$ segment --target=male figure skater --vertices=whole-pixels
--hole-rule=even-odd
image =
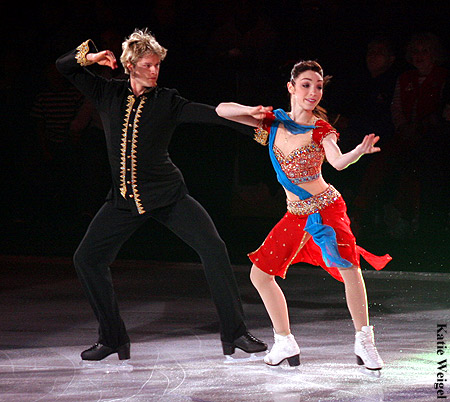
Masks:
[[[101,360],[116,352],[120,360],[130,359],[130,340],[120,314],[114,290],[109,266],[115,259],[122,245],[145,221],[152,218],[169,228],[199,254],[219,317],[223,351],[224,355],[232,355],[236,347],[250,354],[266,350],[267,345],[250,334],[246,327],[239,293],[226,248],[211,219],[201,205],[188,194],[181,172],[172,162],[168,154],[168,147],[175,128],[182,123],[230,124],[217,116],[213,107],[188,101],[180,96],[176,90],[158,87],[157,83],[161,62],[165,58],[167,50],[158,43],[150,32],[146,30],[135,30],[122,44],[123,51],[120,60],[130,80],[107,80],[95,74],[88,66],[95,63],[115,69],[117,64],[114,54],[110,50],[97,51],[92,41],[88,40],[72,51],[60,57],[56,63],[58,70],[94,103],[100,114],[105,132],[113,184],[106,201],[90,224],[84,237],[74,255],[74,263],[79,278],[99,323],[99,335],[97,343],[81,353],[82,360]]]

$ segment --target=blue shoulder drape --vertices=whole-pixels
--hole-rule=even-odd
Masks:
[[[330,226],[322,224],[322,219],[319,213],[314,213],[308,216],[306,225],[304,230],[310,234],[314,242],[320,247],[325,264],[329,267],[348,268],[352,266],[350,262],[340,256],[337,243],[335,230]],[[273,148],[277,129],[281,122],[288,131],[294,134],[305,134],[316,126],[300,125],[291,119],[284,110],[278,109],[274,111],[275,119],[270,129],[269,136],[269,154],[279,182],[284,187],[289,191],[297,195],[300,199],[305,200],[313,195],[291,182],[282,169],[274,153]]]

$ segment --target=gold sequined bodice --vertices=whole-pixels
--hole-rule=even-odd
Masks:
[[[324,151],[322,147],[318,146],[314,141],[309,144],[298,148],[291,152],[289,155],[285,156],[281,150],[274,144],[273,149],[275,155],[282,169],[291,182],[295,184],[300,184],[310,182],[318,179],[321,175],[321,167],[325,157]]]
[[[294,150],[286,156],[283,153],[274,143],[273,148],[274,153],[282,169],[289,179],[296,185],[314,181],[321,177],[321,167],[325,158],[325,152],[322,145],[323,139],[330,134],[335,134],[338,139],[339,135],[333,127],[326,121],[320,119],[315,122],[315,127],[312,132],[311,141],[308,145],[302,146]],[[254,139],[262,145],[268,145],[269,132],[275,119],[273,113],[267,113],[266,117],[258,128],[255,129],[255,135]]]

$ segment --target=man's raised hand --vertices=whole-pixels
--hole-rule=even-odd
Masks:
[[[110,67],[112,69],[116,69],[118,66],[116,59],[112,51],[108,50],[104,50],[97,53],[90,53],[86,55],[87,60],[97,64]]]

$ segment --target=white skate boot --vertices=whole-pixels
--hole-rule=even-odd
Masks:
[[[377,376],[379,376],[384,363],[379,355],[375,345],[374,337],[373,326],[363,326],[361,331],[356,332],[355,337],[355,345],[354,349],[357,360],[357,365],[363,365],[368,370],[376,372]]]
[[[300,366],[300,359],[299,355],[300,351],[299,347],[292,334],[285,336],[274,333],[274,344],[271,350],[264,358],[265,363],[271,366],[277,366],[281,364],[286,359],[290,367]]]

